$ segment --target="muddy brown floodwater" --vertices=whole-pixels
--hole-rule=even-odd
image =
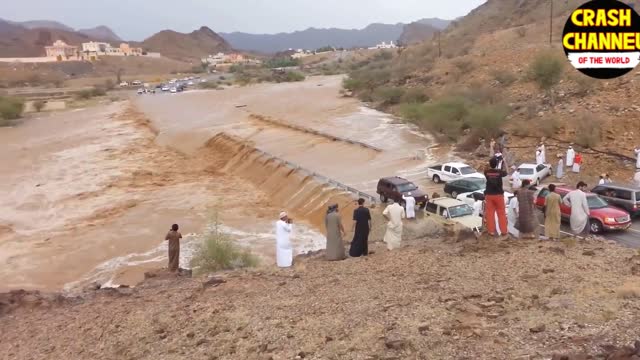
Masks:
[[[49,290],[76,289],[93,280],[106,284],[134,284],[141,279],[145,270],[162,266],[166,258],[165,231],[176,221],[186,235],[180,264],[187,266],[194,247],[211,224],[212,214],[217,214],[222,229],[263,257],[265,266],[271,266],[274,253],[273,224],[280,210],[288,210],[298,218],[294,240],[298,252],[321,248],[324,244],[321,225],[323,212],[328,203],[339,202],[347,215],[353,206],[352,196],[325,184],[303,170],[308,169],[374,195],[376,181],[380,176],[401,175],[423,183],[425,164],[436,160],[430,152],[432,141],[386,115],[367,108],[355,100],[339,97],[341,76],[312,78],[302,83],[261,85],[217,91],[195,91],[174,95],[164,94],[140,96],[131,101],[103,105],[93,108],[51,114],[28,120],[13,128],[0,128],[0,158],[0,275],[3,279],[0,289],[33,288]],[[279,162],[273,156],[289,161],[303,168],[296,170]],[[419,160],[414,157],[418,151],[425,151],[426,158]],[[361,146],[344,139],[357,140],[371,147]]]

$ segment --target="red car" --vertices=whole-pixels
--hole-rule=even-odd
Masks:
[[[609,206],[607,202],[594,193],[586,193],[588,203],[590,210],[590,225],[592,233],[599,234],[605,231],[618,230],[627,230],[631,225],[631,218],[628,212],[620,209]],[[545,200],[549,193],[548,188],[543,188],[538,193],[535,203],[538,208],[541,209],[545,206]],[[561,203],[561,212],[563,221],[568,221],[571,214],[571,208]],[[555,191],[563,198],[573,189],[558,186]]]

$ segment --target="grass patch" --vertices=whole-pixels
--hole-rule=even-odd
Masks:
[[[79,100],[86,100],[90,99],[94,97],[105,96],[106,94],[106,90],[104,87],[100,86],[95,86],[91,89],[82,90],[76,93],[76,98]]]
[[[20,118],[23,113],[25,105],[23,100],[21,99],[9,97],[0,97],[0,126],[4,126],[8,125],[10,120],[14,120]]]
[[[248,250],[241,247],[227,234],[220,230],[220,226],[216,217],[213,230],[205,236],[201,244],[198,245],[194,256],[191,262],[191,266],[196,274],[202,274],[211,273],[223,270],[229,270],[241,268],[254,267],[258,265],[259,259]]]
[[[601,121],[593,115],[585,112],[581,114],[577,120],[576,137],[575,141],[577,144],[587,148],[592,148],[596,146],[600,143],[602,130]]]
[[[492,70],[491,74],[495,80],[499,82],[500,84],[505,86],[509,86],[516,82],[517,81],[517,77],[512,73],[508,71],[496,70]]]
[[[561,80],[564,70],[566,60],[555,54],[550,52],[544,52],[537,55],[534,59],[529,68],[529,78],[535,82],[541,90],[545,91],[549,95],[552,104],[554,104],[553,89]]]
[[[33,102],[33,106],[37,113],[42,111],[46,104],[47,103],[43,100],[38,100]]]
[[[547,116],[540,120],[540,128],[543,135],[548,138],[553,136],[561,129],[561,124],[559,120],[554,116]]]

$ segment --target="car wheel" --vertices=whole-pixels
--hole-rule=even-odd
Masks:
[[[600,221],[596,220],[592,220],[590,223],[590,229],[592,233],[597,234],[601,234],[603,231],[603,225]]]
[[[383,203],[387,203],[388,199],[387,198],[384,194],[380,194],[380,201]]]
[[[453,192],[451,194],[452,198],[456,199],[459,194],[455,191],[451,191]]]
[[[433,179],[433,183],[434,182],[438,184],[442,181],[441,180],[439,176],[438,175],[434,175]]]

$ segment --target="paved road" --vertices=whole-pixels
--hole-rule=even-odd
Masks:
[[[624,246],[636,249],[640,249],[640,218],[635,218],[631,228],[626,231],[621,231],[607,232],[601,235],[605,239],[615,241]],[[444,186],[443,185],[435,184],[430,180],[426,178],[426,170],[424,171],[418,171],[406,172],[398,175],[406,178],[414,182],[422,189],[430,195],[434,192],[437,192],[441,195],[446,195],[443,190]],[[570,228],[568,224],[563,224],[561,230],[567,234],[570,234]],[[375,196],[375,189],[367,189],[371,194]],[[541,227],[542,234],[545,228]]]

